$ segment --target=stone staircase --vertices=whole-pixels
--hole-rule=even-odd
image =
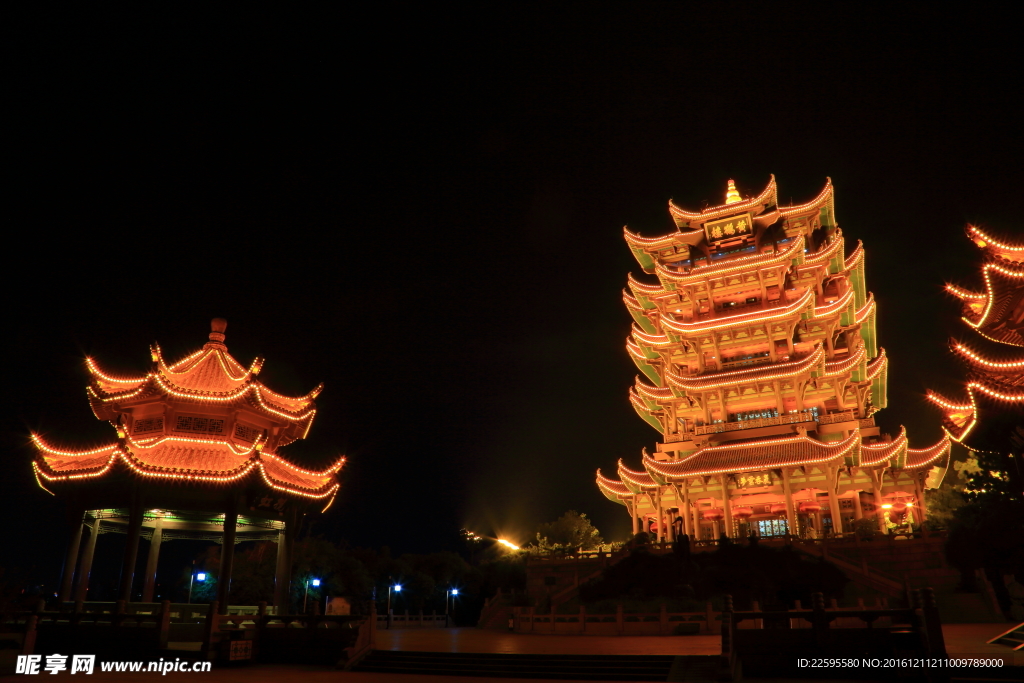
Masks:
[[[672,680],[702,682],[716,680],[720,656],[624,655],[551,655],[427,652],[377,650],[361,661],[353,670],[361,672],[396,674],[429,674],[439,676],[471,676],[495,678],[515,678],[557,680],[617,681],[663,681]]]
[[[987,642],[993,644],[1003,645],[1014,650],[1020,650],[1024,649],[1024,622],[997,637]]]

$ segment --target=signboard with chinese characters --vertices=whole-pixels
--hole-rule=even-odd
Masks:
[[[752,234],[752,218],[750,213],[745,213],[740,215],[708,222],[704,224],[704,228],[707,239],[711,242],[715,242],[748,235]]]

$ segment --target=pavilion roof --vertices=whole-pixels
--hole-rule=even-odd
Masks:
[[[982,275],[985,285],[985,293],[967,291],[953,285],[947,285],[947,291],[964,301],[963,320],[985,337],[998,342],[1015,346],[1024,346],[1024,263],[989,262],[982,267]]]
[[[744,471],[752,471],[833,461],[853,453],[860,445],[860,430],[855,430],[845,440],[834,442],[822,442],[804,435],[725,444],[705,447],[678,461],[664,462],[645,456],[642,463],[648,472],[659,478],[674,478],[691,476],[721,474]]]
[[[892,441],[873,444],[862,444],[859,465],[862,466],[873,466],[892,462],[905,454],[908,442],[905,428],[901,427],[901,433]]]
[[[85,360],[91,376],[88,392],[94,412],[99,418],[114,421],[120,416],[119,404],[165,395],[178,401],[223,404],[246,403],[275,421],[287,423],[303,422],[303,432],[308,430],[316,411],[314,400],[323,388],[321,384],[304,396],[288,396],[272,391],[256,378],[263,366],[263,360],[257,357],[247,369],[232,357],[223,342],[226,322],[214,320],[214,330],[210,335],[210,341],[200,349],[172,363],[166,362],[159,346],[155,344],[150,348],[153,366],[148,374],[132,377],[117,377],[104,372],[92,357]]]
[[[161,436],[150,439],[133,440],[126,435],[114,443],[91,449],[76,451],[55,448],[36,435],[32,439],[38,453],[32,464],[37,475],[48,482],[64,482],[102,477],[118,466],[123,466],[138,476],[188,482],[231,483],[258,471],[267,485],[275,489],[312,498],[325,498],[338,490],[337,473],[345,462],[343,457],[324,470],[312,471],[297,467],[278,455],[262,451],[260,440],[248,447],[241,447],[229,441],[215,439],[172,437]]]

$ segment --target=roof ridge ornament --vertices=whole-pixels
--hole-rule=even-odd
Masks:
[[[727,182],[727,190],[725,202],[726,205],[741,202],[742,198],[737,190],[733,179],[729,179]]]
[[[211,331],[209,335],[209,342],[204,345],[204,349],[218,349],[224,351],[228,350],[224,342],[226,335],[224,334],[227,326],[227,321],[223,318],[214,318],[211,322]]]

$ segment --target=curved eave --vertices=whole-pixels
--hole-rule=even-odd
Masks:
[[[907,446],[906,428],[901,427],[901,431],[898,437],[890,442],[879,444],[862,444],[859,465],[867,467],[884,464],[893,465],[905,455]]]
[[[597,469],[596,482],[599,488],[606,497],[613,501],[624,505],[626,504],[624,498],[630,497],[632,493],[621,481],[613,480],[603,476],[600,469]]]
[[[670,372],[667,377],[670,385],[683,391],[706,391],[726,386],[730,386],[757,381],[765,381],[795,376],[804,373],[821,364],[825,354],[821,343],[819,342],[812,353],[803,359],[754,368],[685,377]]]
[[[86,367],[91,377],[92,385],[98,393],[105,395],[112,395],[129,393],[148,383],[150,379],[149,375],[134,377],[118,377],[110,375],[102,370],[93,358],[86,356],[85,361]]]
[[[862,241],[858,240],[857,245],[853,251],[844,261],[844,267],[847,271],[852,270],[862,264],[864,258],[865,252]]]
[[[675,479],[693,476],[707,476],[744,471],[758,471],[782,467],[808,465],[834,461],[854,454],[860,445],[861,436],[858,428],[848,438],[838,442],[822,442],[806,436],[799,436],[733,443],[701,448],[682,460],[671,462],[658,461],[644,455],[644,466],[651,474],[668,479]]]
[[[875,313],[876,304],[873,293],[869,293],[864,305],[856,311],[854,318],[855,324],[863,324],[869,317]]]
[[[1014,292],[1024,286],[1024,270],[1016,267],[1007,267],[997,263],[987,263],[982,269],[982,275],[985,283],[986,293],[982,312],[972,320],[975,316],[968,315],[963,317],[964,321],[973,328],[981,330],[1000,321],[991,318],[997,309],[996,302],[1001,300],[1003,296],[1012,296]],[[1008,315],[1011,311],[1005,311]]]
[[[951,448],[951,441],[947,433],[939,442],[932,446],[924,449],[907,449],[907,453],[905,469],[918,469],[929,468],[941,465],[948,456]]]
[[[835,377],[845,375],[851,373],[855,369],[864,361],[866,354],[863,344],[860,344],[855,353],[847,358],[838,361],[828,362],[824,363],[824,377]]]
[[[814,313],[815,318],[829,317],[837,314],[847,309],[854,298],[854,291],[852,288],[846,290],[843,295],[838,298],[835,302],[828,303],[821,306],[815,306]]]
[[[795,206],[784,207],[780,206],[779,210],[783,217],[795,215],[827,205],[832,201],[834,189],[830,178],[826,178],[826,184],[818,196],[806,203]]]
[[[760,310],[729,316],[724,316],[694,323],[685,323],[662,318],[660,322],[664,329],[683,334],[698,334],[717,329],[748,324],[758,324],[798,315],[805,309],[813,309],[813,303],[814,291],[808,288],[799,298],[789,305],[774,309]]]
[[[671,199],[668,203],[669,211],[673,219],[679,227],[683,227],[694,221],[704,221],[713,219],[717,217],[749,210],[762,205],[768,206],[777,204],[777,191],[775,178],[772,174],[766,188],[756,197],[729,204],[725,204],[707,208],[699,212],[688,211],[676,205]]]
[[[674,398],[671,389],[663,387],[658,387],[646,384],[639,377],[635,377],[635,385],[634,385],[638,394],[646,398],[653,400],[668,400]]]
[[[635,493],[639,493],[656,489],[658,484],[647,471],[637,471],[631,470],[625,467],[621,459],[618,462],[617,472],[623,484],[629,489]]]
[[[830,242],[823,248],[812,254],[805,255],[804,262],[798,268],[798,270],[814,267],[818,267],[829,262],[835,256],[844,253],[844,239],[842,236],[841,231],[837,230],[836,234]]]
[[[659,278],[681,285],[694,284],[709,279],[724,277],[730,274],[750,271],[756,269],[780,266],[797,257],[803,257],[804,238],[801,234],[789,247],[782,251],[765,254],[757,254],[735,258],[722,263],[691,268],[687,273],[681,273],[671,270],[660,264],[656,266],[655,271]]]
[[[950,347],[954,354],[962,359],[975,371],[981,373],[1002,375],[1007,376],[1024,374],[1024,358],[1014,358],[995,360],[983,357],[964,344],[951,340]]]
[[[1024,244],[1018,244],[996,239],[986,233],[976,226],[970,224],[966,226],[966,234],[978,247],[999,258],[1018,263],[1024,261]]]
[[[879,350],[879,355],[875,358],[868,362],[866,380],[873,380],[882,372],[884,372],[887,368],[888,359],[884,347]]]

